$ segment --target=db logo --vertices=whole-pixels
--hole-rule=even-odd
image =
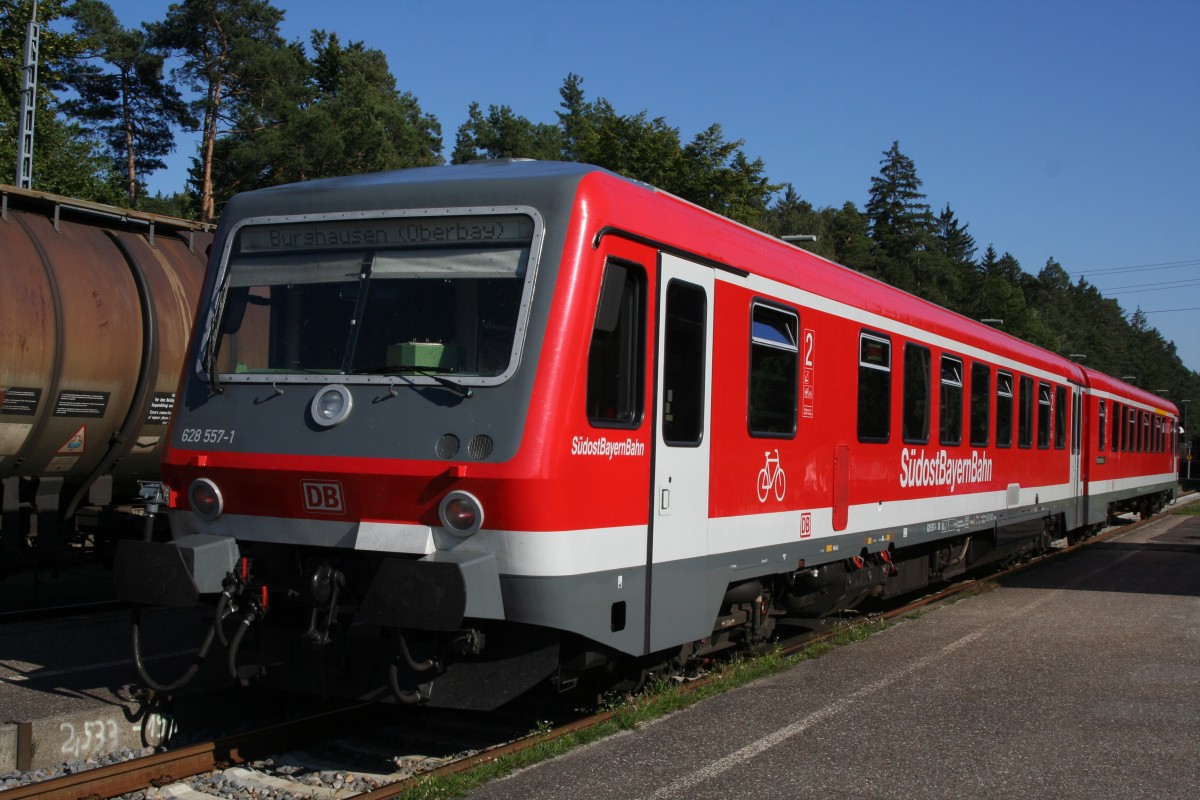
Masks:
[[[339,482],[333,481],[302,481],[302,486],[305,508],[309,511],[321,513],[340,513],[344,511],[344,506],[342,488]]]
[[[811,512],[805,512],[801,514],[800,537],[801,539],[810,538],[812,534],[812,527]]]

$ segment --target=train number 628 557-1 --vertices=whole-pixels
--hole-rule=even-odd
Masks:
[[[181,431],[180,439],[183,444],[232,444],[235,437],[235,430],[204,428],[185,428]]]

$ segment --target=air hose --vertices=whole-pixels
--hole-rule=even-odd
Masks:
[[[388,673],[389,685],[398,702],[407,705],[414,705],[422,702],[422,697],[419,691],[404,691],[399,686],[399,662],[402,658],[406,665],[415,672],[425,672],[434,668],[436,664],[435,659],[430,659],[420,662],[416,662],[409,651],[405,637],[401,634],[399,638],[400,655],[391,660]]]
[[[193,679],[205,660],[217,633],[217,628],[222,624],[230,598],[229,592],[223,592],[218,602],[213,622],[206,634],[191,665],[178,679],[171,683],[163,684],[151,677],[145,665],[141,650],[141,617],[143,605],[134,605],[131,625],[133,657],[136,670],[143,683],[156,692],[165,693],[180,689]]]

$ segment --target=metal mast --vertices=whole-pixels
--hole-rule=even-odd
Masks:
[[[37,21],[37,1],[33,1],[31,19],[27,27],[27,34],[23,72],[24,78],[21,96],[21,109],[18,132],[18,152],[15,184],[20,188],[32,189],[32,181],[37,74],[40,27]]]

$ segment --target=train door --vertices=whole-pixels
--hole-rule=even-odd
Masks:
[[[1082,441],[1083,395],[1081,387],[1071,384],[1072,408],[1070,466],[1070,490],[1073,501],[1073,509],[1074,519],[1067,519],[1067,527],[1071,529],[1086,524],[1086,499],[1085,495],[1086,477],[1083,473],[1084,451],[1085,447]]]
[[[714,270],[662,253],[658,285],[656,347],[656,406],[651,533],[649,552],[649,603],[646,647],[649,653],[677,643],[680,639],[700,638],[711,633],[714,610],[704,601],[708,550],[709,478]]]

